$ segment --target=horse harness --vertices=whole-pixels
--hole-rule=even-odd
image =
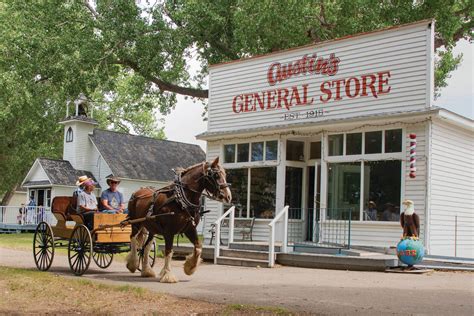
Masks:
[[[171,203],[175,202],[185,211],[188,216],[188,220],[182,229],[180,233],[186,229],[190,223],[196,228],[196,223],[195,218],[198,214],[201,207],[201,199],[198,205],[193,203],[186,197],[185,189],[199,194],[215,200],[215,196],[221,194],[223,189],[227,188],[229,184],[220,184],[216,181],[219,177],[219,171],[210,167],[209,163],[206,162],[203,166],[203,175],[198,180],[199,182],[202,178],[211,185],[212,191],[211,193],[206,189],[207,193],[199,192],[190,188],[187,184],[183,183],[181,177],[183,172],[176,172],[174,169],[175,175],[175,179],[173,184],[167,187],[153,191],[152,201],[148,209],[147,216],[145,217],[149,217],[153,215],[153,211],[159,194],[162,193],[172,192],[172,195],[166,200],[158,206],[158,210]]]

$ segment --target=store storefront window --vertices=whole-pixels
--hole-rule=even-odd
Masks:
[[[339,134],[335,135],[329,135],[328,139],[329,141],[329,156],[338,156],[343,155],[343,145],[344,135],[342,134]]]
[[[350,162],[346,163],[332,163],[328,165],[328,208],[326,214],[326,219],[348,220],[350,216],[352,220],[359,220],[360,212],[360,196],[361,164],[358,162]]]
[[[258,142],[256,143],[252,143],[251,146],[251,161],[263,161],[264,145],[264,143],[262,142]]]
[[[372,132],[366,132],[365,135],[365,154],[372,154],[381,153],[382,151],[382,131],[376,131]]]
[[[278,141],[266,141],[266,149],[265,160],[269,161],[273,160],[277,160],[278,152]]]
[[[370,221],[399,221],[400,207],[401,181],[401,161],[372,161],[368,162],[364,162],[364,171],[366,179],[364,182],[364,198],[365,206],[363,214],[363,220]]]
[[[310,147],[310,159],[321,159],[321,143],[320,141],[318,142],[311,142]]]
[[[231,184],[232,203],[235,207],[235,217],[247,217],[247,198],[248,176],[248,169],[246,168],[244,169],[227,169],[226,172],[227,176],[226,181]]]
[[[235,161],[235,144],[224,145],[224,162],[227,163],[234,163]]]
[[[247,143],[243,143],[245,144],[237,144],[237,162],[248,162],[249,160],[249,144]]]
[[[289,219],[302,219],[302,204],[301,206],[303,179],[303,168],[291,167],[286,167],[285,190],[285,205],[289,205]]]
[[[286,156],[286,160],[291,161],[304,161],[304,142],[287,140]]]
[[[362,154],[362,133],[348,133],[350,134],[346,134],[346,155],[357,155]]]
[[[250,203],[250,216],[258,218],[273,218],[275,214],[276,190],[276,167],[268,167],[264,168],[252,168],[251,171]]]
[[[401,152],[402,150],[402,129],[395,129],[393,130],[386,130],[385,133],[385,152],[388,153],[397,152]]]

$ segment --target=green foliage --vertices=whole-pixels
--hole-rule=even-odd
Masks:
[[[166,0],[158,1],[110,0],[62,0],[28,1],[0,0],[0,7],[0,120],[2,132],[0,136],[0,195],[23,177],[34,158],[40,155],[59,158],[61,151],[61,128],[55,123],[64,116],[64,106],[67,100],[74,100],[82,92],[94,105],[94,112],[102,127],[156,137],[165,137],[154,118],[156,113],[168,114],[177,103],[176,93],[204,101],[209,92],[203,88],[208,71],[208,65],[297,46],[428,18],[436,18],[436,48],[443,48],[436,63],[436,88],[445,86],[449,73],[459,65],[461,57],[452,55],[452,47],[462,38],[472,39],[473,11],[471,0],[432,0],[428,1],[370,0],[337,1],[331,0],[221,0]],[[192,56],[202,64],[197,73],[190,73],[188,63]]]

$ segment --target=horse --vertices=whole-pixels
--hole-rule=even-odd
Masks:
[[[205,161],[184,169],[177,169],[174,183],[157,190],[150,188],[141,188],[133,193],[128,204],[129,220],[147,218],[147,220],[132,224],[131,242],[130,251],[126,260],[126,267],[133,274],[139,266],[137,248],[144,231],[148,231],[148,237],[143,246],[144,250],[141,274],[142,277],[156,277],[155,273],[149,264],[148,260],[153,238],[157,234],[163,236],[165,241],[165,263],[159,275],[159,281],[163,283],[177,283],[177,279],[171,271],[171,262],[174,236],[178,234],[184,234],[194,245],[193,253],[187,257],[184,266],[184,273],[191,276],[196,270],[201,260],[202,245],[199,240],[196,228],[200,220],[200,203],[202,194],[206,191],[211,198],[226,203],[230,203],[232,198],[229,186],[226,182],[226,174],[224,168],[219,163],[219,156],[211,163]]]

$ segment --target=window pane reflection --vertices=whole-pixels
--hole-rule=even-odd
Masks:
[[[264,144],[263,142],[260,142],[256,143],[252,143],[251,146],[251,161],[263,161],[263,152]]]
[[[231,184],[232,203],[235,207],[235,217],[247,217],[247,198],[248,176],[248,169],[226,169],[227,176],[226,181]]]
[[[336,156],[343,155],[343,134],[340,134],[336,135],[330,135],[328,136],[329,144],[329,156]]]
[[[268,167],[266,168],[252,168],[251,173],[250,216],[258,218],[274,218],[276,195],[275,196],[276,189],[276,167]]]
[[[358,220],[360,212],[360,190],[361,168],[360,163],[355,162],[353,163],[336,163],[328,164],[328,202],[327,219],[336,219],[345,220],[349,219],[349,214],[351,214],[351,220]],[[351,213],[349,213],[349,209],[353,209]]]
[[[363,215],[363,220],[374,221],[398,221],[400,212],[401,177],[401,161],[373,161],[364,163],[364,167],[365,177],[368,178],[364,186],[364,197],[365,205]]]

